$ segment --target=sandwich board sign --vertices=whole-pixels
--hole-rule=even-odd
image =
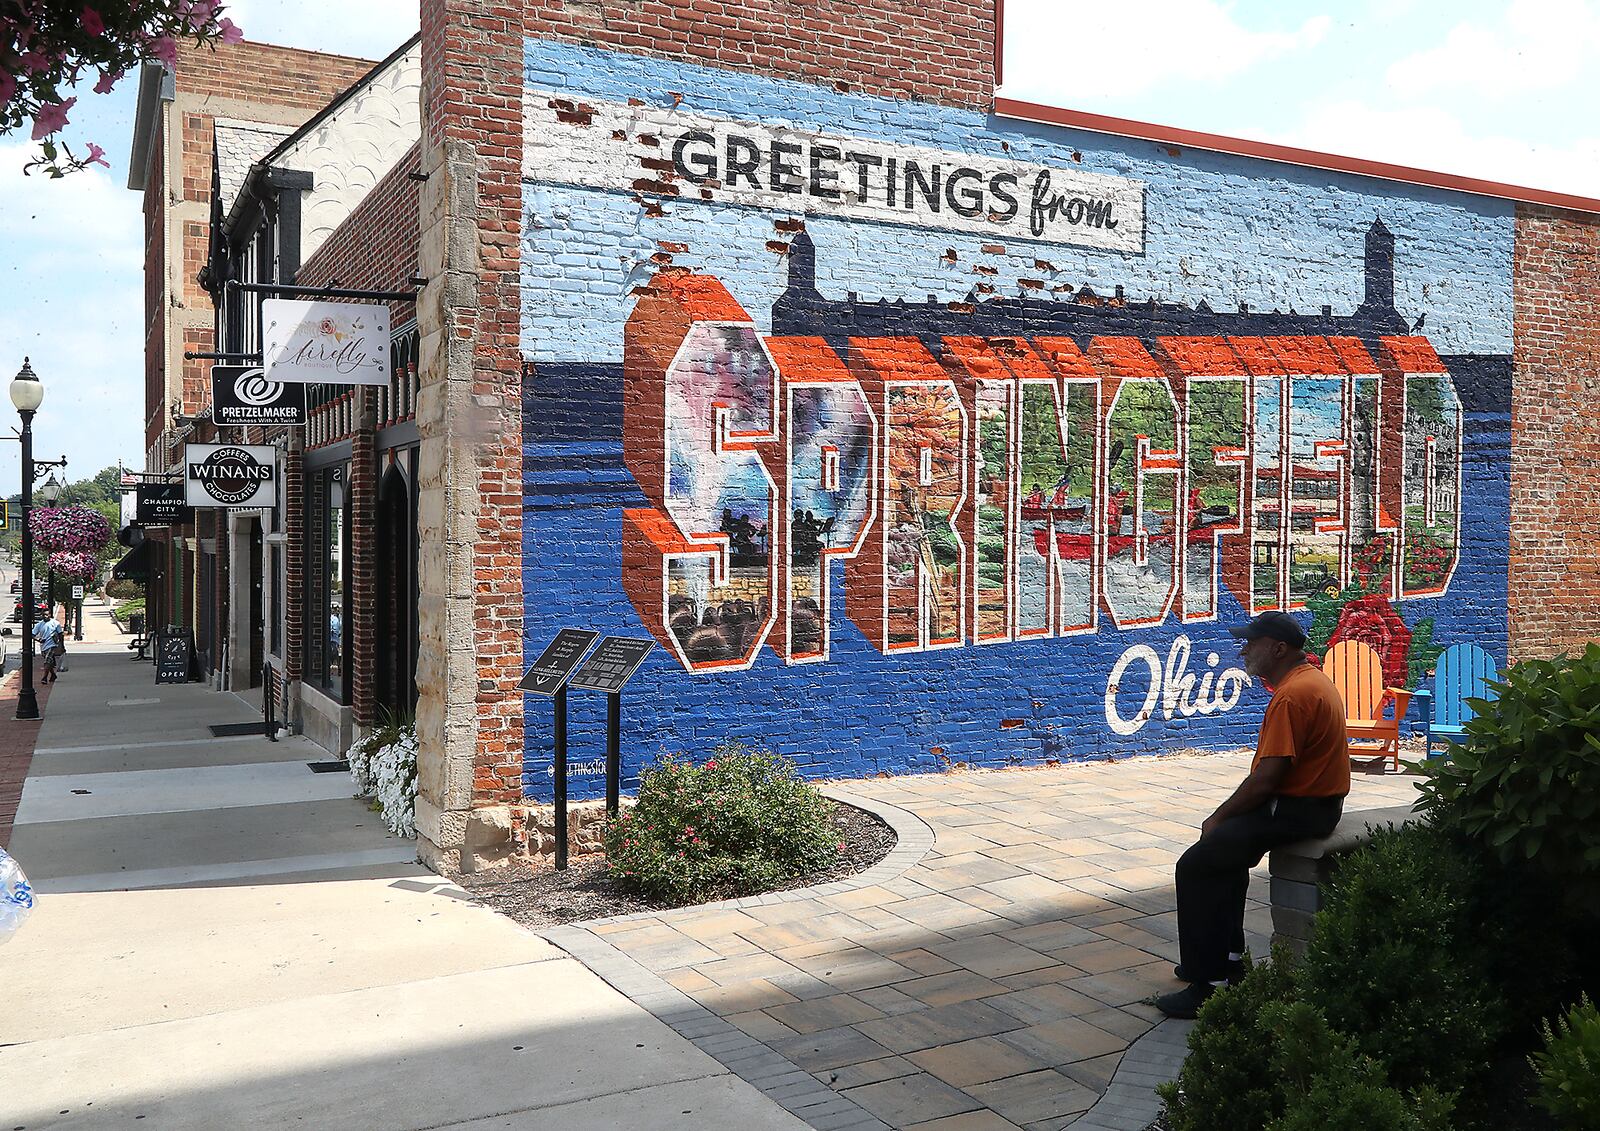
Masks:
[[[187,628],[178,631],[161,633],[156,636],[156,684],[189,682],[194,661],[193,635]]]

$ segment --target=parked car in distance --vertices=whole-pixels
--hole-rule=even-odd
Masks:
[[[50,614],[48,604],[42,600],[35,600],[34,620],[37,621],[48,618]],[[12,613],[9,620],[20,623],[23,618],[23,603],[20,597],[15,600]]]

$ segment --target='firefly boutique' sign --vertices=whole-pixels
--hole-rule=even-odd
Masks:
[[[390,382],[390,320],[387,306],[344,302],[267,299],[262,305],[264,377],[269,382],[317,383],[385,386]]]
[[[275,505],[276,471],[276,449],[270,446],[216,445],[189,444],[185,454],[187,504],[193,507],[270,508]]]
[[[1141,252],[1144,244],[1144,183],[1053,166],[749,123],[703,113],[600,101],[581,101],[548,92],[526,91],[523,175],[529,179],[805,213],[829,215],[1049,243]]]

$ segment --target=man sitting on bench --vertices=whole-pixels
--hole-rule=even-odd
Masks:
[[[1272,847],[1329,834],[1339,821],[1351,783],[1343,700],[1327,676],[1306,661],[1305,634],[1296,620],[1284,611],[1268,611],[1228,631],[1243,642],[1239,654],[1246,672],[1272,689],[1250,774],[1201,826],[1201,838],[1182,855],[1175,870],[1180,959],[1175,975],[1190,986],[1157,998],[1155,1004],[1167,1016],[1190,1019],[1215,990],[1239,978],[1245,946],[1244,917],[1250,871]]]

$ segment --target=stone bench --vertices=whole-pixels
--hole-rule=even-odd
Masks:
[[[1345,812],[1336,828],[1326,837],[1301,841],[1272,850],[1269,857],[1270,895],[1274,944],[1285,943],[1297,957],[1303,954],[1311,935],[1313,918],[1323,905],[1322,887],[1335,872],[1342,857],[1369,839],[1373,829],[1387,826],[1398,827],[1421,818],[1407,805]]]

